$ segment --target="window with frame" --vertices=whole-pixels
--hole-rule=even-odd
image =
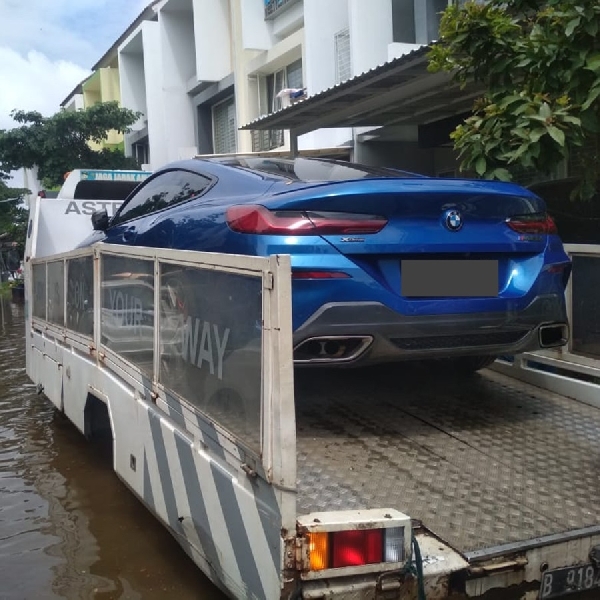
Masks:
[[[112,225],[124,222],[159,211],[171,206],[191,199],[201,195],[209,186],[212,180],[199,174],[178,170],[173,170],[159,175],[143,184],[130,200],[124,204],[115,217]]]
[[[298,59],[280,70],[261,78],[260,82],[261,90],[259,102],[261,114],[271,114],[283,108],[282,99],[276,96],[285,88],[300,89],[304,88],[302,59]],[[280,147],[284,145],[284,134],[283,130],[267,130],[253,132],[252,143],[253,151],[265,151]]]
[[[336,84],[342,83],[352,77],[351,48],[350,43],[350,33],[348,27],[335,34],[334,40],[335,48],[335,68]]]
[[[267,106],[268,114],[278,111],[282,108],[282,103],[281,98],[276,97],[278,93],[287,88],[292,88],[299,89],[303,87],[303,76],[302,59],[298,59],[284,68],[266,77]]]
[[[215,154],[222,154],[235,153],[237,148],[236,131],[235,99],[233,97],[218,104],[213,107],[213,146]]]

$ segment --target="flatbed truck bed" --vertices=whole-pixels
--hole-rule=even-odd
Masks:
[[[490,564],[537,549],[580,540],[584,554],[600,540],[600,410],[488,369],[467,378],[452,377],[408,363],[403,366],[366,369],[358,371],[297,372],[296,377],[298,480],[298,513],[393,506],[420,522],[461,554],[471,565]]]

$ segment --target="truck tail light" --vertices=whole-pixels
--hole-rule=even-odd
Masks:
[[[387,224],[387,220],[381,216],[351,213],[312,211],[271,211],[261,205],[240,205],[227,208],[226,221],[230,229],[239,233],[253,234],[298,236],[303,235],[330,235],[371,234],[379,232]]]
[[[405,530],[401,527],[396,527],[392,528],[385,529],[384,544],[384,562],[403,562],[405,559]]]
[[[326,569],[359,566],[388,562],[397,563],[406,561],[404,527],[392,527],[377,529],[359,529],[343,531],[308,533],[310,569],[312,571],[320,571]]]
[[[555,222],[550,215],[525,215],[512,217],[506,220],[509,227],[518,233],[533,234],[557,234],[558,232]]]
[[[383,532],[380,528],[373,530],[356,530],[336,532],[332,534],[332,567],[337,568],[351,566],[356,566],[379,563],[383,562]]]
[[[308,533],[309,545],[310,569],[312,571],[317,571],[330,568],[329,545],[329,534],[325,532]]]

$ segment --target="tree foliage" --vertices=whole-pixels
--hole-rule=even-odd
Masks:
[[[119,107],[117,101],[96,104],[84,110],[74,111],[63,110],[45,119],[40,113],[16,110],[11,113],[12,118],[20,125],[10,130],[0,130],[0,171],[8,172],[22,168],[38,167],[38,176],[45,186],[52,187],[62,185],[66,172],[79,168],[116,169],[139,168],[135,160],[125,157],[121,151],[104,148],[100,150],[93,150],[88,142],[102,143],[110,130],[126,133],[139,117],[139,113]]]
[[[7,242],[16,242],[21,257],[23,253],[28,220],[28,211],[23,205],[23,196],[29,191],[24,189],[8,187],[5,182],[0,177],[0,245]]]
[[[480,84],[485,90],[473,105],[473,114],[450,135],[462,160],[461,169],[474,171],[484,178],[511,180],[510,167],[516,165],[548,173],[576,150],[585,148],[581,181],[574,194],[583,199],[591,198],[600,180],[600,2],[596,0],[489,0],[485,2],[469,1],[462,6],[450,5],[442,16],[439,42],[429,51],[429,70],[452,72],[463,87],[468,83]]]

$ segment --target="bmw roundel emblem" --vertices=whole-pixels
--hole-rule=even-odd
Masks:
[[[451,231],[458,231],[463,225],[463,220],[461,215],[456,209],[452,209],[445,212],[445,224],[447,228]]]

